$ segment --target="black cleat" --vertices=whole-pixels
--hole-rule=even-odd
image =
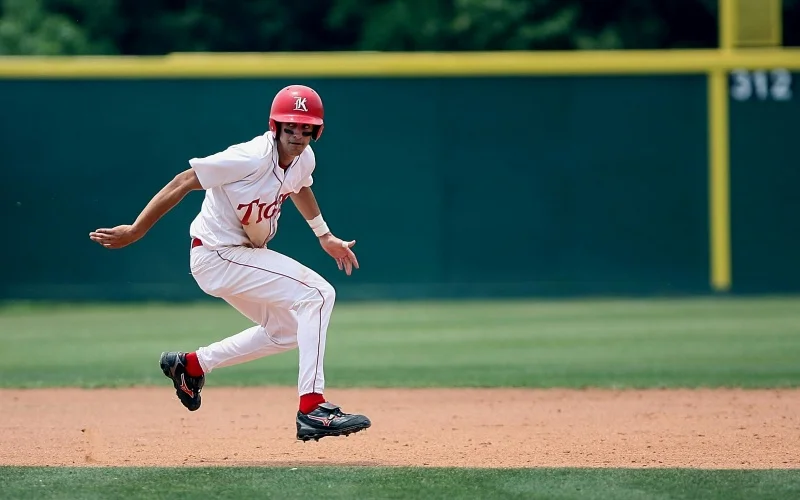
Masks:
[[[298,411],[296,419],[298,440],[307,441],[313,439],[317,441],[321,438],[328,436],[345,436],[369,428],[371,424],[370,419],[363,415],[343,413],[339,407],[326,401],[310,413],[304,414]]]
[[[160,366],[165,376],[171,379],[176,390],[176,394],[183,405],[191,411],[195,411],[201,406],[201,397],[200,393],[205,383],[205,376],[197,377],[189,376],[186,371],[186,355],[182,352],[163,352],[160,358]]]

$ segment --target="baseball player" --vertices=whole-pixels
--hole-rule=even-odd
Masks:
[[[359,266],[352,248],[356,241],[345,241],[333,235],[324,220],[311,188],[316,159],[309,141],[320,139],[324,128],[322,100],[314,90],[306,86],[293,85],[280,90],[274,98],[269,119],[269,130],[264,134],[206,157],[189,159],[190,168],[180,173],[153,197],[132,225],[98,229],[89,234],[92,240],[109,249],[122,248],[140,239],[159,219],[193,190],[205,190],[205,197],[199,213],[190,225],[190,270],[199,287],[207,294],[221,298],[255,323],[253,327],[190,353],[163,352],[159,361],[163,373],[172,380],[179,400],[190,412],[199,409],[206,375],[218,368],[242,363],[295,348],[299,350],[299,408],[296,416],[297,438],[304,441],[330,436],[347,435],[371,427],[367,416],[346,413],[323,397],[325,381],[323,367],[327,331],[335,299],[335,289],[317,273],[288,257],[266,247],[275,236],[283,202],[289,197],[316,235],[322,247],[348,276]]]

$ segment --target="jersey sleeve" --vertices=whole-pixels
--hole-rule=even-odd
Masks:
[[[304,187],[310,187],[313,183],[313,177],[311,173],[309,173],[305,178],[301,180],[296,189],[296,192],[298,192]]]
[[[258,159],[242,145],[234,145],[225,150],[203,158],[193,158],[188,162],[194,170],[203,188],[209,189],[241,180],[254,173],[258,167]]]

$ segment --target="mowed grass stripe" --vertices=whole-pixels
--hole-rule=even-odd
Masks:
[[[692,387],[696,386],[789,387],[800,385],[800,297],[718,299],[452,302],[346,303],[337,304],[329,333],[326,360],[328,387],[555,387]],[[84,386],[116,386],[170,383],[158,371],[157,360],[161,350],[192,350],[251,326],[250,322],[222,302],[186,305],[42,306],[13,306],[0,309],[0,387]],[[290,352],[217,371],[208,380],[215,385],[296,385],[297,351]]]
[[[108,498],[147,499],[200,498],[231,499],[302,499],[322,497],[329,500],[362,498],[379,499],[423,498],[428,499],[527,499],[531,498],[640,500],[702,499],[707,500],[783,500],[800,496],[800,472],[792,470],[702,470],[680,469],[645,470],[635,469],[464,469],[349,467],[308,468],[21,468],[0,467],[0,481],[3,498],[27,499],[103,499]]]

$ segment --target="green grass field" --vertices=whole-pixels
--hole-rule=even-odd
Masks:
[[[795,387],[800,385],[800,297],[744,299],[628,300],[341,304],[335,310],[328,338],[326,373],[329,387],[699,387]],[[314,494],[332,498],[591,498],[636,499],[710,498],[715,499],[800,498],[800,474],[793,470],[757,471],[582,469],[487,470],[378,468],[198,468],[194,469],[34,468],[0,467],[0,498],[173,498],[177,495],[214,498],[306,498]],[[0,308],[0,387],[170,385],[156,366],[161,350],[191,350],[251,326],[238,312],[221,303],[186,305],[131,305],[121,306],[13,305]],[[214,385],[296,385],[297,355],[295,351],[214,372]]]
[[[674,499],[697,500],[744,500],[763,499],[786,500],[800,497],[800,478],[792,471],[717,471],[674,469],[656,470],[584,469],[530,469],[488,470],[475,469],[353,468],[330,467],[326,468],[184,468],[180,469],[106,468],[81,469],[71,468],[0,468],[1,498],[38,499],[74,499],[140,498],[144,499],[207,498],[224,499],[261,498],[282,500],[320,497],[333,500],[370,499],[479,499],[496,498],[509,499],[612,500]]]
[[[708,386],[785,387],[800,384],[800,299],[712,300],[455,303],[340,304],[335,311],[328,337],[326,372],[331,387],[423,387],[427,386],[518,387],[643,387]],[[168,383],[158,369],[157,359],[162,350],[192,350],[253,325],[224,303],[183,306],[114,306],[8,307],[0,310],[0,387],[73,386],[113,386]],[[295,385],[297,352],[291,352],[214,372],[214,385]]]

